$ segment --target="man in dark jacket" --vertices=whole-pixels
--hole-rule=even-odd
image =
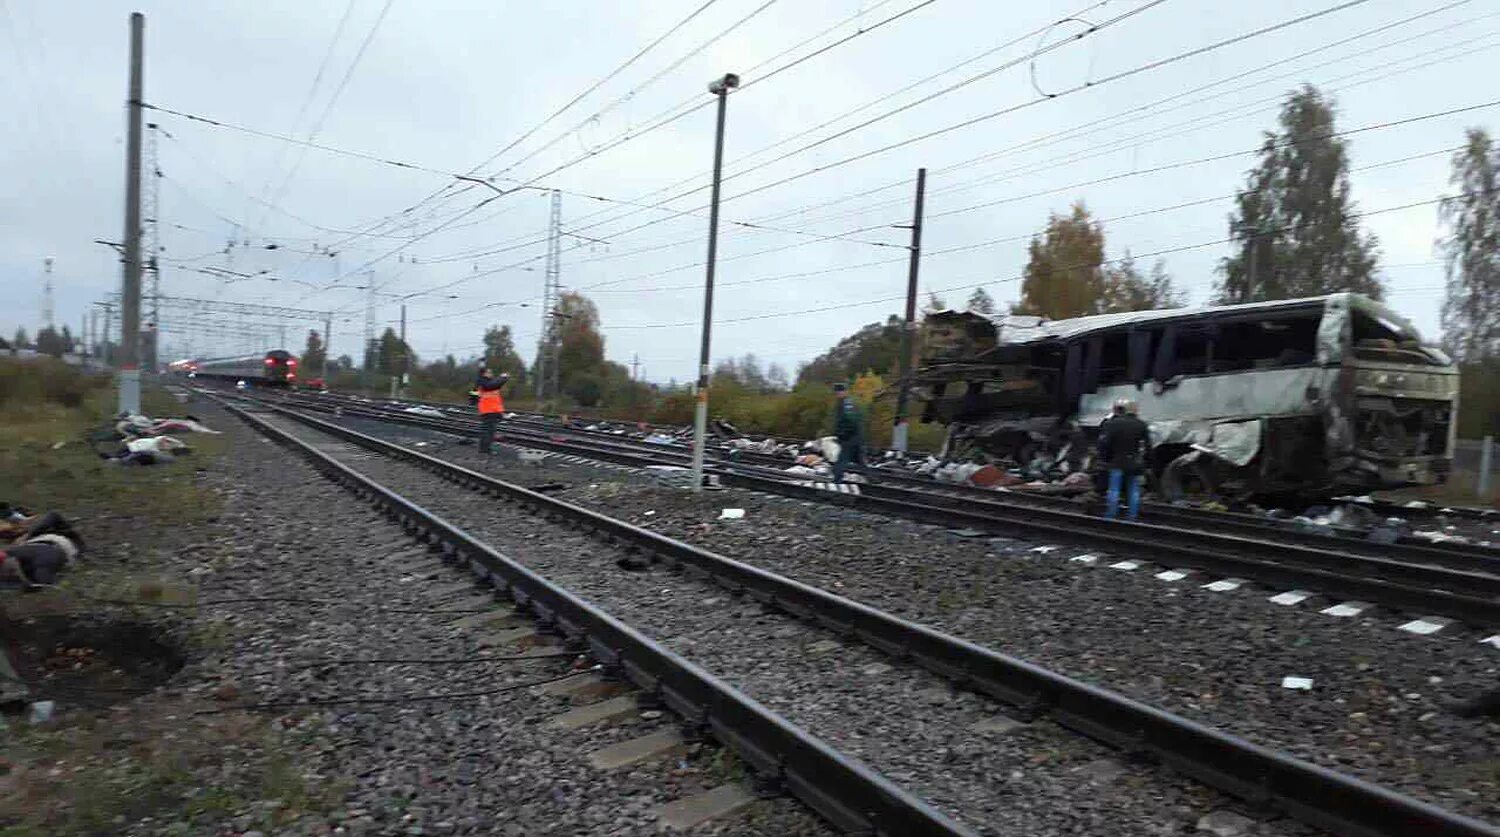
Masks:
[[[851,464],[862,465],[864,460],[862,451],[863,437],[862,417],[856,404],[848,395],[847,385],[841,383],[833,385],[836,399],[834,427],[834,435],[839,446],[838,456],[832,465],[834,482],[843,482],[844,474]]]
[[[1114,519],[1118,514],[1122,485],[1128,478],[1128,498],[1127,517],[1131,520],[1138,520],[1145,456],[1151,446],[1149,428],[1136,414],[1136,404],[1122,398],[1114,404],[1112,416],[1102,425],[1097,444],[1098,457],[1107,465],[1109,478],[1106,496],[1105,518]]]

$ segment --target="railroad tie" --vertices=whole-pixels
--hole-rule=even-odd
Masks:
[[[612,771],[668,756],[682,750],[687,743],[676,726],[669,726],[636,738],[625,740],[589,754],[589,762],[597,770]]]
[[[757,800],[749,787],[742,783],[728,783],[692,796],[682,798],[661,806],[658,810],[658,821],[665,830],[688,830],[714,819],[735,813]]]

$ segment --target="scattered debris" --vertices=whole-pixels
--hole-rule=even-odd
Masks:
[[[723,508],[718,519],[723,520],[739,520],[745,518],[745,510],[742,508]]]
[[[36,725],[44,724],[50,722],[54,716],[56,705],[54,701],[50,700],[34,701],[30,706],[30,713],[28,719],[29,723]]]
[[[1314,681],[1310,678],[1295,676],[1285,676],[1281,682],[1281,686],[1286,689],[1307,691],[1312,689]]]

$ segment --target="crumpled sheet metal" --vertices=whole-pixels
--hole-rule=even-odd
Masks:
[[[1078,422],[1083,427],[1096,427],[1108,417],[1115,401],[1122,398],[1136,401],[1141,418],[1149,423],[1172,421],[1212,424],[1261,418],[1316,414],[1326,402],[1338,373],[1338,368],[1294,367],[1182,378],[1175,385],[1158,390],[1149,384],[1139,389],[1129,384],[1107,387],[1080,397]],[[1309,400],[1310,387],[1320,395],[1317,401]]]

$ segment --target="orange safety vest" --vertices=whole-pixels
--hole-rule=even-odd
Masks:
[[[478,403],[478,410],[480,414],[503,413],[504,410],[503,401],[499,390],[493,390],[487,391],[481,390],[479,394]]]

